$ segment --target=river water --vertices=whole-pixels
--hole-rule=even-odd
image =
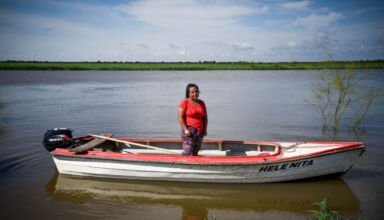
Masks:
[[[321,133],[321,116],[304,101],[304,97],[308,97],[314,81],[312,71],[0,71],[0,148],[0,219],[133,219],[211,219],[214,215],[218,219],[307,219],[313,215],[308,211],[316,208],[313,204],[326,198],[329,210],[336,210],[343,216],[355,219],[379,219],[384,217],[382,206],[384,199],[384,159],[384,103],[381,97],[371,109],[371,116],[364,125],[362,132],[354,133],[342,128],[335,138]],[[177,119],[177,107],[185,94],[185,86],[190,82],[198,83],[201,91],[200,97],[207,105],[209,118],[208,139],[267,141],[361,141],[366,144],[367,150],[351,170],[341,178],[298,182],[266,184],[213,184],[134,181],[71,177],[58,174],[52,159],[41,143],[43,135],[47,129],[58,127],[72,128],[75,138],[90,133],[100,133],[111,132],[116,137],[149,138],[179,138],[180,130]],[[384,70],[356,70],[357,75],[369,73],[370,77],[364,78],[363,85],[376,87],[384,95]]]

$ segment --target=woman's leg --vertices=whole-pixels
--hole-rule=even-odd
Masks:
[[[203,135],[201,132],[197,131],[194,136],[193,146],[192,148],[193,152],[193,156],[197,156],[199,151],[201,148],[202,147]]]
[[[191,132],[191,135],[189,136],[185,136],[183,128],[181,131],[181,135],[183,143],[183,150],[182,155],[185,156],[197,156],[198,153],[202,145],[202,141],[203,137],[202,133],[197,130],[196,128],[190,126],[188,127]]]
[[[184,130],[185,129],[181,129],[181,137],[183,144],[183,151],[181,155],[184,156],[192,156],[193,154],[192,147],[193,149],[193,142],[192,135],[188,136],[185,135]]]

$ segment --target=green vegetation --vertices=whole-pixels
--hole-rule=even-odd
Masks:
[[[340,219],[339,215],[337,211],[332,211],[328,210],[326,203],[326,199],[325,199],[322,201],[314,204],[317,205],[319,208],[319,210],[311,210],[311,211],[315,216],[318,220],[327,220]]]
[[[384,60],[373,60],[371,61],[338,61],[316,62],[280,62],[272,63],[250,62],[217,62],[213,61],[195,62],[48,62],[26,61],[6,61],[0,62],[0,70],[278,70],[323,69],[361,69],[384,68]]]

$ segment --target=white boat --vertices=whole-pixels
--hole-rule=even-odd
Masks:
[[[120,144],[111,151],[106,149],[103,146],[79,153],[66,148],[56,148],[51,153],[59,173],[64,174],[100,177],[128,179],[191,182],[238,183],[261,183],[290,181],[330,175],[339,175],[348,172],[364,151],[365,145],[359,142],[264,142],[205,140],[198,156],[181,156],[182,148],[181,140],[171,139],[138,139],[118,138],[120,142],[141,144],[145,146],[154,146],[153,149],[143,149],[127,144]],[[176,155],[156,149],[161,148],[177,153]]]

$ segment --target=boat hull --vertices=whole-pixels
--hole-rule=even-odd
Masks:
[[[131,155],[108,156],[101,156],[96,153],[79,154],[60,153],[60,151],[52,154],[55,163],[60,174],[64,174],[99,177],[147,180],[176,181],[183,182],[203,182],[226,183],[261,183],[290,181],[310,178],[328,175],[345,173],[350,169],[364,151],[364,146],[335,150],[286,158],[280,156],[276,157],[232,157],[236,160],[226,163],[224,158],[219,159],[220,162],[215,162],[216,158],[212,157],[205,157],[203,161],[201,157],[163,156],[157,156],[151,158],[161,158],[165,157],[167,159],[141,159],[140,156],[131,157]]]

